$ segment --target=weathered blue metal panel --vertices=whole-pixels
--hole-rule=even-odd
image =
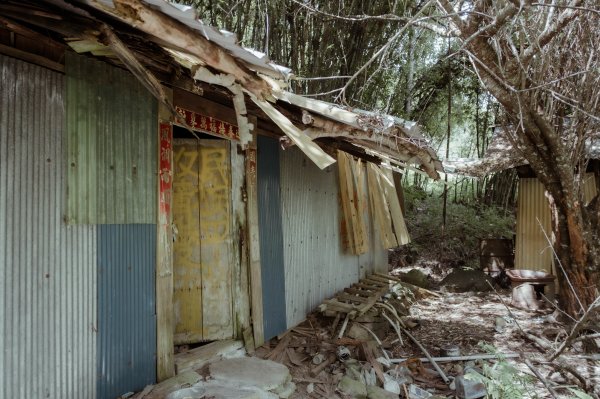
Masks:
[[[155,300],[156,224],[130,224],[128,225],[97,225],[98,273],[98,307],[97,370],[98,374],[97,391],[97,399],[114,398],[131,391],[141,390],[147,385],[156,382],[156,333]]]
[[[257,172],[257,190],[259,214],[260,251],[261,265],[261,275],[263,291],[264,333],[265,341],[286,330],[285,280],[283,250],[283,238],[281,215],[280,176],[280,167],[278,141],[267,137],[259,136],[258,141]]]

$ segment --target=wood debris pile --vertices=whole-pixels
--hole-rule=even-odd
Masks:
[[[304,322],[280,335],[256,350],[254,356],[282,363],[289,367],[294,381],[298,388],[292,397],[300,398],[313,397],[342,398],[352,397],[375,398],[397,398],[401,395],[410,398],[429,398],[434,396],[417,386],[424,383],[428,388],[437,388],[440,392],[451,393],[445,376],[418,359],[402,361],[390,357],[393,346],[411,334],[407,331],[420,323],[409,316],[409,308],[416,299],[439,294],[399,281],[397,278],[375,273],[321,303],[315,313],[310,314]]]

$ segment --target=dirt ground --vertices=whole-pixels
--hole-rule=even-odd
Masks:
[[[487,354],[481,343],[489,344],[499,354],[520,354],[518,358],[505,360],[519,371],[514,376],[508,375],[509,380],[524,376],[531,376],[527,390],[521,397],[552,398],[549,392],[526,364],[525,359],[548,381],[556,387],[557,397],[572,398],[578,397],[566,389],[557,386],[575,386],[577,375],[586,384],[588,391],[597,398],[600,394],[600,355],[586,352],[580,342],[554,362],[564,370],[542,364],[567,335],[568,327],[555,319],[555,312],[550,308],[543,311],[525,311],[510,306],[510,290],[485,293],[454,293],[440,292],[439,296],[432,296],[416,301],[410,309],[411,316],[418,324],[409,331],[433,356],[443,356],[448,348],[459,349],[460,355]],[[332,357],[340,343],[332,333],[333,318],[323,317],[315,313],[311,315],[286,339],[284,351],[276,349],[281,340],[275,339],[256,351],[258,356],[281,362],[289,367],[297,388],[292,398],[347,398],[337,388],[337,384],[347,371],[348,365],[336,360],[315,376],[309,372],[316,366],[310,361],[319,350]],[[423,358],[423,353],[406,335],[399,343],[396,331],[390,330],[382,341],[391,358]],[[415,384],[443,397],[454,397],[452,391],[446,388],[429,363],[423,363],[427,377],[415,379]],[[439,363],[448,376],[459,375],[465,366],[465,362]],[[347,345],[351,351],[351,358],[361,359],[360,350],[348,339]],[[366,370],[370,370],[372,363],[363,359],[358,363]],[[483,365],[480,361],[474,365],[481,370]],[[547,344],[550,348],[540,348],[540,344]]]

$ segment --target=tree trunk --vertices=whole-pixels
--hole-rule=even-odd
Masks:
[[[594,209],[586,209],[583,205],[582,196],[576,181],[575,163],[569,157],[570,153],[557,130],[548,116],[543,114],[539,107],[539,99],[529,92],[516,92],[507,89],[506,82],[500,81],[498,77],[503,75],[497,68],[495,51],[485,39],[479,36],[467,45],[478,58],[473,64],[486,88],[499,102],[504,108],[511,124],[515,130],[511,138],[513,150],[523,154],[547,191],[551,202],[553,232],[555,237],[554,248],[557,258],[557,275],[559,283],[559,296],[561,307],[569,314],[575,317],[590,305],[598,295],[600,262],[600,240],[598,240],[598,225],[590,223],[599,212],[598,204]],[[475,33],[466,31],[462,37]]]

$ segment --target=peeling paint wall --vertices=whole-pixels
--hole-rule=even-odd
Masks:
[[[344,253],[342,249],[340,230],[339,178],[336,164],[321,171],[295,147],[284,151],[280,149],[281,171],[281,203],[285,276],[287,328],[291,327],[302,321],[307,315],[326,298],[358,281],[369,272],[378,271],[387,272],[387,251],[382,248],[379,240],[374,240],[374,235],[372,219],[365,209],[370,239],[369,252],[359,256]]]
[[[96,226],[69,226],[64,223],[66,203],[66,157],[64,89],[64,76],[46,69],[0,55],[0,349],[0,398],[96,398],[96,316],[97,302],[96,279]]]

